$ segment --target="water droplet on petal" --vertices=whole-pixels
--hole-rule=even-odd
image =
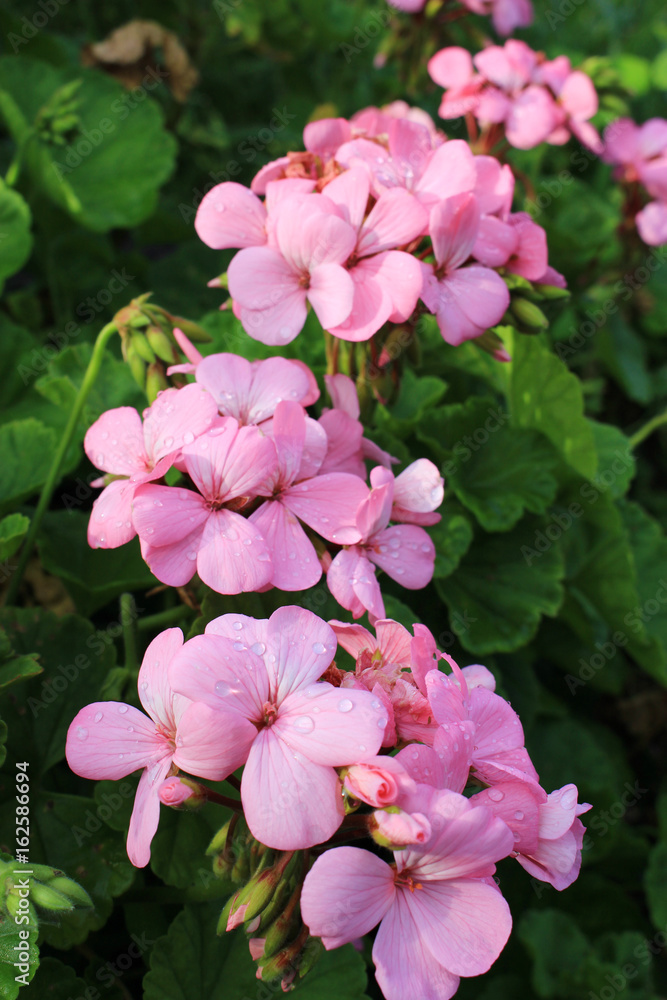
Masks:
[[[95,715],[93,720],[97,723],[101,721],[103,717],[103,713],[99,710]]]
[[[514,814],[514,818],[519,821],[523,820],[524,816],[524,813],[520,811],[516,811]]]
[[[383,730],[386,728],[387,723],[387,719],[383,718],[377,721],[377,727]]]
[[[128,732],[134,732],[134,727],[132,726],[128,726],[127,729]]]
[[[246,649],[247,647],[240,641],[235,641],[233,644],[233,648],[238,651],[241,651]]]
[[[488,795],[491,800],[495,802],[499,802],[503,800],[504,796],[504,791],[494,788],[488,790]]]
[[[84,727],[78,726],[76,731],[78,739],[81,741],[85,741],[88,736],[88,730]]]
[[[338,705],[338,710],[343,713],[349,712],[354,708],[353,702],[349,699],[342,699]]]
[[[313,652],[319,655],[326,653],[326,649],[325,645],[320,642],[315,642],[312,646]]]
[[[96,457],[96,463],[99,467],[100,466],[104,463],[104,454],[102,453],[98,453]]]
[[[266,647],[264,643],[260,642],[255,642],[250,648],[252,652],[259,656],[263,655],[266,651]]]
[[[119,705],[118,710],[119,714],[123,715],[127,713],[128,709],[128,705]]]
[[[299,732],[306,734],[312,732],[314,728],[314,720],[309,716],[301,716],[294,720],[293,724],[293,728]]]
[[[194,435],[191,431],[187,431],[183,436],[183,440],[184,444],[191,444],[194,440]]]
[[[215,685],[214,690],[216,694],[220,697],[226,697],[230,694],[232,689],[228,683],[224,681],[218,681]]]

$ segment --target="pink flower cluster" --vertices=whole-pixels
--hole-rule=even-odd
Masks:
[[[531,0],[461,0],[462,4],[472,12],[481,15],[491,15],[494,28],[501,36],[509,36],[516,28],[529,26],[533,20],[533,9]],[[427,0],[387,0],[391,5],[407,13],[416,13],[422,10],[426,5]]]
[[[523,213],[511,214],[514,180],[510,169],[489,156],[474,156],[465,141],[446,141],[425,114],[414,116],[406,106],[392,107],[389,112],[368,108],[349,121],[333,118],[308,124],[304,132],[305,154],[291,154],[262,168],[249,190],[231,181],[216,186],[202,200],[195,223],[201,239],[214,249],[241,247],[228,268],[228,286],[236,314],[251,337],[272,345],[287,344],[303,329],[309,303],[326,331],[347,341],[366,341],[386,323],[407,322],[420,303],[436,315],[444,339],[454,346],[482,334],[501,320],[511,300],[498,268],[544,283],[564,285],[562,277],[548,268],[545,232]]]
[[[427,996],[446,1000],[455,992],[460,977],[484,973],[502,951],[512,926],[509,910],[493,879],[496,861],[512,856],[535,877],[563,889],[575,879],[580,868],[583,831],[575,785],[545,793],[526,750],[520,720],[506,701],[495,693],[493,676],[480,664],[461,669],[438,649],[427,628],[415,624],[413,635],[393,620],[378,621],[376,637],[357,625],[323,621],[304,609],[283,606],[266,621],[229,613],[209,623],[204,634],[184,642],[179,628],[165,631],[148,646],[138,677],[139,699],[147,714],[121,702],[98,702],[79,711],[67,735],[67,759],[74,772],[91,779],[118,779],[142,768],[128,836],[128,853],[135,866],[146,865],[162,802],[178,806],[206,788],[177,778],[179,771],[218,781],[243,766],[239,804],[253,837],[269,847],[289,851],[326,844],[343,823],[346,811],[362,808],[367,830],[377,843],[395,851],[391,864],[367,850],[332,846],[317,858],[303,885],[302,916],[311,933],[333,949],[380,926],[373,951],[378,981],[388,1000]],[[354,674],[340,671],[333,663],[338,641],[357,658]],[[469,797],[462,795],[470,779],[481,789]],[[403,747],[395,757],[379,753],[395,746]],[[452,669],[448,675],[437,668],[443,658]],[[227,929],[240,921],[235,913]]]
[[[616,166],[614,177],[628,185],[643,185],[652,200],[637,212],[635,220],[640,236],[645,243],[656,246],[667,242],[667,120],[660,118],[652,118],[640,126],[625,118],[613,122],[605,131],[603,160]]]
[[[490,46],[473,56],[461,47],[448,47],[435,54],[428,63],[429,74],[436,83],[446,89],[438,112],[445,120],[471,113],[482,126],[503,125],[506,139],[512,146],[522,149],[533,148],[543,141],[559,145],[565,143],[572,135],[598,155],[602,150],[601,139],[588,120],[598,111],[598,97],[590,78],[581,71],[573,70],[567,56],[559,56],[553,60],[546,60],[543,54],[534,51],[522,41],[510,39],[502,46]]]
[[[435,555],[433,544],[422,527],[440,520],[433,512],[443,500],[443,481],[433,463],[420,459],[394,479],[390,456],[364,438],[354,382],[342,375],[326,377],[334,405],[315,421],[305,409],[320,396],[314,376],[304,364],[280,358],[251,362],[231,354],[215,354],[203,359],[186,344],[193,361],[177,368],[194,371],[196,383],[163,391],[141,418],[131,406],[106,411],[88,430],[84,444],[89,459],[107,474],[94,482],[104,487],[91,512],[88,535],[92,547],[117,547],[139,534],[144,559],[158,579],[171,586],[185,586],[197,571],[202,581],[218,593],[231,594],[277,587],[288,592],[313,587],[327,567],[329,584],[337,599],[357,616],[367,610],[382,617],[384,608],[374,569],[377,565],[409,589],[422,588],[432,577]],[[352,577],[351,561],[357,566],[362,559],[369,586],[352,602],[340,570]],[[366,484],[366,458],[383,463],[371,471],[372,490]],[[172,467],[180,485],[164,485],[164,477]],[[390,519],[403,523],[387,528]]]

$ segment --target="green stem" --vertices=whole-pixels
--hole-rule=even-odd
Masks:
[[[120,595],[120,616],[123,635],[125,658],[125,667],[135,673],[138,673],[139,665],[136,637],[136,621],[137,617],[136,606],[133,595],[127,592]]]
[[[651,419],[633,435],[629,438],[629,446],[630,450],[634,450],[640,444],[655,430],[662,425],[667,423],[667,410],[661,414],[656,415]]]
[[[36,129],[33,127],[26,132],[18,146],[14,157],[8,169],[4,180],[8,187],[14,187],[18,179],[22,165],[25,151],[28,143],[36,134]]]
[[[21,581],[33,549],[40,526],[60,477],[60,470],[67,450],[70,444],[87,398],[101,367],[105,348],[108,341],[117,330],[113,323],[109,323],[99,333],[94,346],[92,355],[62,437],[54,455],[47,479],[42,489],[40,497],[28,531],[14,575],[9,585],[6,598],[6,605],[15,603]]]
[[[136,625],[137,631],[142,632],[147,631],[160,630],[164,627],[178,622],[189,615],[193,610],[181,603],[180,605],[141,619],[137,621]]]

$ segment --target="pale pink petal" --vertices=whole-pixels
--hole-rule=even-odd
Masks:
[[[400,187],[382,193],[363,224],[357,246],[359,257],[395,248],[409,243],[425,231],[428,224],[428,216],[424,209],[412,194]]]
[[[510,35],[516,28],[529,26],[533,20],[533,9],[531,0],[495,0],[492,11],[492,20],[495,30],[502,36]]]
[[[119,779],[167,755],[171,760],[171,753],[166,738],[157,733],[155,725],[147,716],[132,706],[114,701],[92,703],[79,711],[69,726],[66,743],[66,753],[68,764],[73,771],[83,777],[94,779]]]
[[[449,677],[437,670],[431,670],[426,677],[426,686],[429,700],[435,716],[438,722],[445,724],[464,722],[467,718],[467,711],[463,695],[459,687],[455,682],[453,677]]]
[[[459,978],[451,973],[439,963],[425,944],[422,935],[415,922],[409,893],[398,891],[393,904],[382,921],[373,946],[373,958],[376,968],[376,979],[386,1000],[449,1000],[458,989]],[[443,933],[441,916],[439,926]]]
[[[269,698],[269,683],[264,662],[257,650],[265,649],[264,644],[246,646],[242,640],[208,632],[202,636],[196,636],[187,641],[173,660],[169,672],[169,679],[174,689],[195,702],[200,702],[215,710],[228,714],[233,713],[243,719],[258,722],[263,718],[263,706]],[[248,746],[257,733],[251,723],[242,737]],[[246,628],[243,633],[243,640],[250,640]],[[241,629],[233,630],[234,636],[241,636]],[[222,616],[236,620],[235,616]]]
[[[456,88],[464,86],[472,77],[474,72],[472,58],[467,50],[457,46],[450,46],[439,51],[430,59],[427,65],[427,71],[436,84],[444,88]]]
[[[392,302],[393,310],[389,318],[390,322],[399,323],[408,319],[416,307],[418,298],[421,293],[423,281],[422,272],[419,261],[411,255],[402,251],[389,251],[378,256],[379,264],[376,274],[376,279],[382,286],[386,294]]]
[[[306,295],[324,329],[329,329],[337,326],[345,321],[351,312],[354,298],[354,284],[347,270],[335,263],[324,263],[312,270],[310,276],[310,282]]]
[[[410,190],[414,189],[432,157],[432,141],[429,129],[420,123],[404,119],[395,119],[390,121],[388,130],[389,150],[397,176],[399,184]]]
[[[468,781],[471,764],[475,733],[474,724],[466,720],[461,722],[450,724],[446,722],[440,726],[434,737],[433,748],[440,761],[442,772],[439,787],[462,793]]]
[[[353,419],[359,419],[360,409],[357,391],[354,381],[348,376],[341,374],[329,375],[325,374],[324,379],[326,387],[335,409],[343,411]]]
[[[374,625],[377,637],[377,644],[382,654],[383,663],[392,663],[410,666],[412,637],[406,628],[392,619],[379,619]]]
[[[335,634],[339,645],[356,659],[362,650],[367,649],[374,652],[377,647],[377,643],[375,638],[367,629],[360,625],[347,623],[336,620],[330,620],[329,623]]]
[[[156,465],[160,460],[169,456],[191,442],[209,427],[217,415],[217,407],[213,398],[202,386],[188,385],[180,389],[168,389],[159,394],[155,401],[146,413],[143,427],[146,450],[152,465]]]
[[[182,539],[163,546],[152,546],[142,539],[141,544],[142,557],[158,580],[173,587],[185,586],[192,578],[196,569],[197,552],[200,545],[204,526],[201,525]]]
[[[570,123],[572,134],[585,146],[597,155],[601,154],[604,148],[598,132],[589,122],[583,122],[573,119]]]
[[[176,736],[176,748],[173,760],[176,765],[195,776],[215,780],[221,780],[244,764],[252,742],[256,735],[256,730],[252,723],[238,714],[227,711],[217,711],[207,705],[197,702],[190,705],[180,720]]]
[[[307,317],[307,303],[305,290],[299,286],[292,290],[286,289],[284,298],[276,300],[275,304],[263,309],[254,309],[239,307],[238,316],[246,332],[254,339],[272,346],[283,346],[291,342],[302,329]]]
[[[151,641],[144,654],[138,677],[138,686],[139,696],[142,706],[155,722],[160,724],[168,731],[175,732],[177,719],[174,710],[174,692],[169,681],[169,665],[176,654],[183,648],[183,634],[180,628],[171,628],[162,632]],[[181,704],[179,714],[186,706]]]
[[[229,353],[216,353],[205,358],[196,366],[196,381],[207,390],[215,401],[221,413],[235,418],[241,423],[258,423],[259,420],[247,419],[247,413],[250,408],[248,402],[256,370],[247,359]],[[261,419],[271,415],[272,411],[262,415]]]
[[[189,474],[207,500],[219,502],[242,496],[265,495],[265,483],[273,475],[277,461],[273,443],[255,426],[239,427],[235,419],[231,417],[224,417],[210,430],[183,448],[183,457]]]
[[[337,554],[327,572],[327,584],[332,594],[341,606],[350,611],[355,619],[360,617],[367,609],[377,617],[384,617],[384,606],[379,586],[377,582],[372,564],[362,555],[356,551],[344,549]]]
[[[368,548],[368,558],[382,569],[392,578],[408,589],[420,589],[426,586],[433,576],[435,556],[435,548],[431,539],[421,527],[407,524],[389,527],[375,535],[372,542],[372,548]]]
[[[427,882],[422,889],[410,894],[408,905],[424,944],[442,966],[457,975],[474,976],[486,972],[497,958],[507,942],[512,926],[512,919],[507,902],[497,890],[483,882],[469,879],[454,879],[441,882]]]
[[[329,118],[308,123],[304,128],[303,139],[306,150],[324,156],[334,156],[340,145],[351,138],[352,130],[349,122],[343,118]]]
[[[214,619],[206,625],[205,634],[215,634],[241,642],[242,647],[251,648],[257,655],[261,655],[262,650],[258,654],[259,644],[265,644],[267,635],[268,619],[257,619],[243,615],[235,614],[226,614]],[[257,644],[257,649],[253,648]]]
[[[650,203],[636,215],[635,220],[640,237],[647,244],[653,246],[659,246],[667,242],[667,203],[654,201]]]
[[[132,509],[135,487],[128,479],[115,480],[108,484],[94,502],[89,521],[87,532],[88,544],[94,548],[114,548],[129,542],[137,533],[132,522]]]
[[[357,514],[357,523],[364,539],[369,539],[388,524],[390,518],[394,484],[394,477],[391,471],[379,465],[371,471],[371,479],[372,489],[359,507]]]
[[[361,227],[366,210],[370,188],[369,174],[365,168],[356,166],[335,177],[326,187],[325,195],[337,206],[344,220],[352,225],[357,230]]]
[[[361,260],[347,272],[353,283],[353,298],[351,308],[345,319],[337,325],[328,328],[328,332],[341,339],[357,342],[367,340],[380,329],[390,316],[393,308],[391,299],[386,293],[384,286],[377,279],[377,273],[381,265],[380,256]]]
[[[179,542],[196,531],[202,529],[210,513],[206,507],[204,498],[199,494],[183,488],[147,484],[135,488],[132,506],[133,523],[142,540],[153,547],[160,547]]]
[[[450,197],[440,202],[430,211],[429,229],[437,262],[449,271],[461,266],[471,254],[477,235],[480,219],[479,208],[475,197],[471,192]]]
[[[322,414],[318,422],[325,431],[328,443],[327,453],[319,471],[321,475],[331,472],[346,472],[357,476],[362,479],[366,476],[366,469],[362,457],[363,439],[362,441],[363,429],[360,422],[339,409],[332,409]]]
[[[282,486],[289,486],[295,479],[300,468],[306,433],[306,416],[303,408],[297,401],[282,401],[277,405],[271,426],[271,436],[275,446],[277,458],[276,476]]]
[[[471,799],[474,805],[484,805],[495,815],[506,823],[514,835],[514,850],[532,855],[538,846],[538,833],[540,810],[538,798],[539,789],[527,783],[518,781],[507,781],[477,792]],[[566,829],[571,825],[571,819]]]
[[[442,759],[432,747],[420,744],[413,744],[402,749],[393,759],[399,761],[413,780],[419,784],[431,785],[436,788],[448,787],[445,780],[445,769]],[[452,789],[458,791],[461,789]]]
[[[521,63],[517,63],[511,58],[506,46],[488,46],[475,55],[473,61],[476,68],[488,80],[505,90],[512,91],[525,85],[529,79],[529,68]]]
[[[354,765],[347,770],[344,781],[344,788],[350,795],[377,808],[381,808],[394,803],[404,794],[415,791],[415,783],[397,758],[383,754]]]
[[[228,276],[230,296],[240,305],[250,310],[265,310],[275,306],[284,299],[299,292],[299,275],[278,250],[272,247],[250,247],[237,253],[229,265]]]
[[[493,86],[485,86],[478,96],[474,109],[474,114],[481,123],[488,124],[494,124],[504,122],[507,118],[512,108],[512,101],[503,91]]]
[[[160,761],[154,762],[145,770],[140,779],[136,794],[128,831],[127,844],[128,857],[135,867],[145,867],[150,859],[150,844],[158,826],[160,809],[159,788],[169,772],[171,765],[171,757],[166,757]]]
[[[270,582],[283,591],[301,591],[313,586],[318,582],[322,574],[322,568],[312,543],[307,536],[296,517],[282,501],[267,501],[250,516],[249,520],[261,533],[271,554],[273,570]]]
[[[462,140],[451,140],[439,147],[433,155],[420,179],[416,192],[423,204],[433,203],[437,200],[474,190],[476,182],[476,171],[474,157],[467,143]]]
[[[207,246],[216,249],[258,246],[266,243],[266,210],[259,198],[243,185],[233,182],[225,182],[216,186],[205,195],[199,206],[195,220],[195,229],[200,238]]]
[[[577,786],[573,784],[568,784],[548,795],[547,801],[540,806],[539,823],[539,833],[540,839],[552,840],[558,838],[568,831],[572,825],[576,815],[578,793]],[[526,850],[526,854],[531,852]]]
[[[274,731],[274,726],[259,732],[250,750],[242,777],[241,794],[246,822],[253,836],[263,844],[281,850],[293,850],[307,848],[328,840],[339,827],[343,817],[343,801],[340,782],[334,768],[313,763],[282,741]]]
[[[360,506],[370,494],[368,488],[362,479],[345,473],[328,473],[294,485],[283,492],[282,503],[301,520],[319,533],[324,538],[342,545],[353,544],[359,541],[361,536],[356,521],[356,516]]]
[[[255,525],[239,514],[225,509],[212,512],[205,525],[196,559],[197,571],[202,581],[220,594],[235,594],[260,590],[271,581],[273,569],[270,550],[264,538]]]
[[[478,752],[474,752],[473,759],[473,768],[476,775],[489,785],[510,780],[526,781],[537,786],[539,777],[525,748],[520,747],[513,750],[500,751],[496,753],[486,751],[484,755]]]
[[[457,345],[468,339],[475,338],[500,321],[509,305],[510,297],[506,284],[496,272],[480,266],[473,265],[454,272],[428,290],[428,300],[426,285],[422,297],[430,309],[434,306],[443,337],[449,343]]]
[[[395,897],[393,872],[387,863],[369,851],[353,847],[339,847],[327,851],[317,858],[304,883],[301,898],[301,910],[304,921],[313,936],[321,938],[326,949],[331,950],[368,933],[380,922],[390,908]]]
[[[267,667],[271,681],[272,691],[277,701],[281,701],[293,692],[311,684],[322,676],[334,657],[337,646],[336,638],[330,626],[311,612],[295,606],[283,606],[271,615],[267,627]]]
[[[475,741],[479,758],[502,751],[524,747],[524,733],[518,716],[505,699],[484,687],[479,686],[470,691],[468,700],[470,717],[475,723],[476,727]]]
[[[542,142],[553,130],[557,122],[557,110],[553,99],[546,89],[538,85],[531,85],[521,92],[513,102],[506,124],[506,137],[512,146],[522,149],[530,149]]]
[[[491,691],[495,691],[496,683],[494,675],[484,666],[480,664],[473,664],[462,668],[461,672],[466,682],[469,691],[476,687],[481,686],[486,688]]]
[[[590,77],[580,71],[575,71],[569,74],[558,96],[561,103],[568,114],[574,118],[583,121],[587,120],[595,115],[598,109],[598,96]]]
[[[116,475],[130,476],[137,472],[146,471],[146,458],[141,418],[133,407],[124,406],[109,410],[102,414],[87,431],[84,440],[84,449],[88,458],[98,468],[106,472]]]
[[[267,184],[271,181],[283,177],[285,170],[291,163],[289,156],[284,156],[266,164],[260,169],[251,182],[251,190],[258,195],[262,195],[266,193]]]
[[[442,503],[444,496],[444,481],[438,469],[430,460],[422,458],[415,461],[396,477],[394,484],[393,504],[398,506],[407,511],[422,512],[432,512]]]
[[[500,267],[507,263],[510,257],[517,252],[519,239],[516,229],[507,223],[502,221],[494,216],[483,216],[480,220],[478,232],[472,251],[474,257],[483,265],[489,267]]]
[[[315,179],[296,177],[284,177],[279,180],[267,181],[266,188],[265,206],[269,215],[267,223],[267,229],[270,235],[275,221],[276,210],[282,201],[297,194],[306,194],[313,191],[316,183]]]
[[[322,265],[341,265],[353,251],[356,243],[356,230],[336,214],[337,208],[326,196],[314,194],[287,199],[281,203],[276,221],[275,236],[280,252],[297,277],[306,272],[311,273]]]
[[[536,878],[551,883],[557,890],[562,891],[575,881],[578,876],[581,865],[581,846],[577,842],[574,832],[568,831],[561,837],[555,840],[541,840],[537,849],[530,855],[518,854],[517,859],[524,869]],[[578,824],[583,828],[581,821],[577,820]],[[517,851],[521,845],[517,843]]]
[[[499,213],[503,218],[510,209],[512,203],[514,188],[514,176],[508,165],[501,165],[495,157],[484,155],[476,155],[475,161],[477,180],[474,192],[483,215]]]
[[[367,691],[341,690],[323,682],[294,691],[282,703],[273,730],[285,743],[316,763],[336,767],[353,764],[375,755],[379,751],[387,721],[386,713],[380,700]]]
[[[527,213],[522,212],[511,215],[508,220],[509,224],[513,227],[518,238],[518,247],[507,265],[507,270],[521,275],[529,280],[539,280],[546,270],[548,259],[548,251],[545,231],[531,219]]]

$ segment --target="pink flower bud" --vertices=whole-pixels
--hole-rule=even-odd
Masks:
[[[159,788],[158,793],[161,802],[165,805],[173,807],[181,806],[184,802],[195,794],[193,788],[188,786],[177,776],[173,776],[163,781]]]
[[[380,756],[363,763],[351,766],[345,776],[343,786],[345,791],[352,796],[377,808],[383,808],[394,803],[402,792],[410,790],[414,783],[402,766],[392,757]]]
[[[399,849],[412,844],[425,844],[431,837],[432,831],[430,822],[423,814],[419,813],[410,814],[399,810],[395,812],[382,810],[374,813],[374,817],[377,827],[373,834],[373,838],[379,845]]]

